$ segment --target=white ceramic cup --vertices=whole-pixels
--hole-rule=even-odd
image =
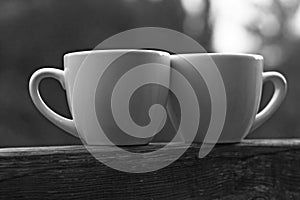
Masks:
[[[183,141],[200,143],[204,142],[213,144],[218,143],[232,143],[239,142],[245,138],[249,133],[257,128],[267,121],[279,107],[286,95],[287,89],[287,82],[283,75],[277,72],[263,72],[263,57],[259,55],[247,54],[213,53],[192,53],[186,54],[171,55],[171,68],[177,71],[181,74],[188,80],[197,96],[201,116],[197,133],[195,139],[191,141],[185,137],[185,133],[182,133]],[[211,140],[207,137],[212,115],[212,106],[210,93],[204,78],[199,73],[191,63],[191,61],[202,68],[200,71],[207,71],[210,67],[217,67],[220,75],[223,82],[226,95],[226,114],[223,128],[217,140]],[[177,131],[180,123],[180,107],[174,95],[170,93],[167,106],[168,114],[175,130]],[[271,82],[274,87],[274,92],[272,97],[264,109],[258,112],[262,91],[262,87],[264,82]],[[165,133],[153,138],[152,142],[166,142],[171,140],[175,135],[175,131],[166,131]],[[176,81],[171,72],[171,84]],[[212,61],[216,64],[212,65]],[[215,138],[215,135],[210,138]],[[185,98],[192,98],[187,96]]]
[[[202,143],[207,133],[212,115],[211,110],[211,97],[206,84],[203,78],[194,67],[187,60],[192,61],[202,68],[207,68],[211,67],[211,59],[215,63],[221,76],[225,88],[226,96],[226,115],[224,125],[218,141],[212,141],[206,140],[207,143],[232,143],[239,142],[245,138],[249,132],[260,126],[271,117],[273,113],[277,110],[284,99],[287,91],[287,82],[283,75],[277,72],[263,72],[263,57],[259,55],[247,54],[205,53],[190,53],[192,54],[171,55],[171,67],[181,73],[189,81],[197,96],[201,115],[197,134],[193,142]],[[180,120],[180,109],[175,96],[170,95],[167,108],[172,123],[177,131]],[[274,92],[272,97],[269,102],[262,111],[258,112],[262,91],[262,87],[264,82],[271,82],[274,87]],[[174,137],[174,134],[166,133],[159,140],[167,141]],[[171,85],[173,81],[173,77],[171,72]],[[185,138],[184,132],[182,135]]]
[[[87,144],[96,145],[102,145],[111,144],[107,141],[107,137],[114,145],[135,145],[146,144],[150,141],[152,137],[142,138],[132,136],[125,133],[118,127],[112,117],[111,110],[110,97],[113,87],[123,74],[138,65],[152,63],[170,66],[170,55],[166,52],[147,50],[119,49],[121,50],[99,50],[69,53],[64,56],[64,70],[52,68],[43,68],[38,70],[31,76],[29,84],[29,89],[32,100],[37,109],[49,120],[56,125],[74,136],[82,138]],[[141,88],[136,94],[136,98],[141,100],[133,100],[129,107],[131,109],[133,118],[143,126],[149,122],[148,109],[150,105],[158,103],[164,105],[167,103],[168,93],[168,89],[152,85],[147,85],[144,92]],[[42,99],[39,92],[39,84],[45,78],[53,78],[58,80],[66,91],[68,103],[73,119],[68,119],[56,113],[47,106]],[[149,74],[142,74],[146,78],[151,78],[154,74],[159,80],[169,82],[170,76],[170,71],[165,68],[161,69],[156,67],[150,69]],[[105,132],[106,137],[100,136],[94,133],[98,127],[100,123]],[[95,80],[95,75],[109,66],[100,80]],[[87,102],[94,102],[91,106],[94,111],[90,111],[85,107]],[[96,85],[86,84],[90,81],[96,81]],[[95,109],[98,116],[92,119]],[[90,122],[94,122],[88,127],[85,126]],[[92,127],[92,132],[85,130]],[[78,100],[74,106],[74,98]],[[89,88],[82,88],[83,84]],[[74,90],[77,95],[74,96]]]

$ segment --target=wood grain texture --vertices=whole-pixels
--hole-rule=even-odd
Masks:
[[[202,159],[198,159],[199,145],[194,145],[188,149],[182,157],[167,167],[154,172],[139,174],[126,173],[111,169],[98,161],[82,146],[39,147],[29,148],[10,148],[0,149],[0,199],[113,199],[223,199],[254,199],[258,200],[269,199],[300,199],[300,140],[248,140],[238,144],[227,144],[217,145],[209,155]],[[101,153],[108,160],[118,162],[120,154],[116,148],[108,147],[93,147],[92,152]],[[146,162],[156,159],[169,159],[173,152],[185,146],[175,144],[167,149],[158,157],[145,156]],[[162,144],[133,147],[127,147],[127,150],[138,152],[152,151],[161,148]],[[119,162],[133,162],[128,157]]]

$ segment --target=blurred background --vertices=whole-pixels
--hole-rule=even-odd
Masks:
[[[265,61],[265,71],[272,70],[279,71],[285,75],[288,81],[289,89],[286,99],[281,107],[269,121],[247,137],[252,138],[300,138],[300,9],[298,0],[196,0],[117,0],[113,1],[95,0],[0,0],[0,7],[0,140],[0,146],[26,146],[47,145],[80,144],[80,140],[73,137],[59,129],[43,117],[34,106],[29,96],[28,89],[28,82],[31,75],[35,70],[47,66],[63,69],[62,56],[68,52],[91,49],[108,37],[131,28],[150,26],[170,28],[184,33],[195,39],[210,52],[238,52],[263,54]],[[65,94],[59,83],[54,80],[44,80],[41,85],[41,94],[47,104],[57,112],[65,116],[70,117]],[[273,89],[271,85],[265,84],[261,106],[263,107],[269,99]]]

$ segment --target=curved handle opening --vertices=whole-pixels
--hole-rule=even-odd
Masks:
[[[272,115],[279,107],[283,101],[286,95],[287,91],[287,82],[284,76],[281,74],[277,72],[264,72],[263,75],[263,82],[271,81],[274,86],[274,92],[272,97],[266,107],[256,115],[255,120],[251,128],[251,131],[253,131],[260,126],[269,119]]]
[[[39,89],[40,82],[45,78],[53,78],[59,81],[63,88],[65,88],[64,79],[64,71],[58,69],[50,68],[44,68],[36,71],[31,77],[29,83],[29,90],[31,98],[34,104],[37,108],[46,118],[59,127],[69,133],[78,138],[78,134],[73,119],[69,119],[62,116],[58,114],[48,107],[43,100],[40,94]]]

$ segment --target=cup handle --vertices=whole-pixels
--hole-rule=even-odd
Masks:
[[[281,74],[277,72],[263,72],[263,82],[271,81],[274,86],[274,92],[272,97],[270,101],[263,110],[259,112],[256,116],[253,124],[251,128],[251,132],[260,126],[271,117],[273,113],[277,110],[284,99],[286,95],[287,91],[287,82],[284,76]]]
[[[29,90],[31,98],[34,104],[41,113],[49,120],[56,125],[74,136],[78,137],[78,136],[75,125],[73,119],[68,119],[64,117],[59,115],[50,109],[44,102],[40,95],[39,90],[39,85],[41,81],[45,78],[53,78],[59,81],[63,88],[65,88],[64,77],[64,71],[58,69],[52,68],[44,68],[36,71],[31,77],[29,83]]]

